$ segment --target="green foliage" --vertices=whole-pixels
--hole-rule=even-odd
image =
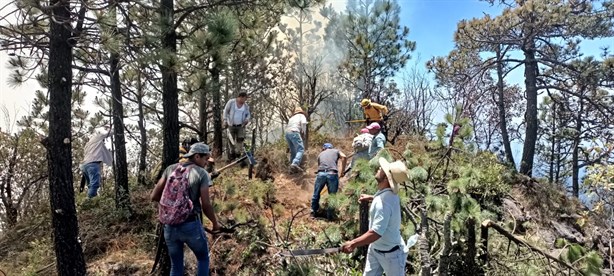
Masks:
[[[38,275],[38,270],[42,267],[46,266],[53,258],[53,247],[50,238],[42,238],[34,241],[30,242],[30,249],[26,257],[27,261],[25,266],[21,269],[21,275],[26,275],[31,276]]]
[[[415,42],[408,40],[409,28],[400,26],[400,7],[395,0],[378,0],[376,1],[349,1],[345,13],[339,14],[330,13],[330,22],[326,30],[328,38],[333,40],[339,48],[347,51],[342,61],[341,68],[350,81],[353,88],[360,90],[360,97],[369,97],[379,99],[389,98],[394,90],[377,85],[381,81],[386,81],[405,65],[415,47]]]

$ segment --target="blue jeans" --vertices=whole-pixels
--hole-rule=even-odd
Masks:
[[[100,186],[100,181],[101,177],[100,174],[100,170],[101,164],[99,163],[92,162],[83,165],[82,170],[85,175],[87,178],[89,183],[88,188],[88,198],[92,198],[96,196],[97,196],[97,192]]]
[[[312,198],[311,205],[312,213],[315,215],[319,209],[320,194],[326,184],[329,194],[333,194],[337,193],[338,189],[338,185],[339,179],[337,173],[325,172],[318,172],[315,182],[314,187],[314,192]],[[329,207],[327,210],[327,219],[333,219],[334,213],[334,209]]]
[[[291,156],[290,159],[291,164],[300,165],[304,151],[304,147],[303,142],[301,136],[299,132],[286,132],[285,137],[287,142],[290,149]]]
[[[164,225],[164,236],[168,249],[171,262],[171,271],[170,276],[184,276],[184,256],[183,245],[187,244],[189,248],[193,251],[197,259],[197,276],[209,276],[209,257],[207,239],[204,233],[203,226],[199,220],[193,220],[195,221],[186,222],[176,225]]]

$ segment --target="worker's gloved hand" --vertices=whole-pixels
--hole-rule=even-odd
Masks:
[[[211,180],[212,180],[218,177],[220,174],[218,171],[215,171],[210,174]]]

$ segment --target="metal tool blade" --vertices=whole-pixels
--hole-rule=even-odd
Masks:
[[[303,249],[288,251],[281,252],[280,255],[286,257],[305,257],[310,256],[327,254],[336,253],[340,252],[340,247],[335,248],[315,249]]]

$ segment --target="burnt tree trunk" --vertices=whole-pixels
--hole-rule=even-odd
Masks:
[[[201,87],[199,95],[199,127],[200,135],[199,140],[204,143],[207,143],[207,118],[208,114],[207,109],[208,107],[206,94],[206,80],[203,76],[202,80]]]
[[[70,29],[71,17],[70,1],[50,0],[52,17],[50,21],[48,75],[49,99],[49,136],[46,141],[49,177],[49,193],[53,231],[54,246],[57,272],[59,276],[86,275],[85,262],[81,246],[78,240],[79,231],[75,205],[72,172],[71,128],[72,64],[73,57],[72,44],[68,41],[73,37]]]
[[[222,120],[222,115],[221,117],[222,109],[221,97],[220,74],[220,70],[215,64],[210,71],[212,77],[211,90],[213,98],[213,122],[214,126],[213,149],[213,156],[219,156],[223,153]]]
[[[516,170],[516,167],[511,146],[509,135],[507,128],[507,120],[505,104],[505,95],[503,79],[504,79],[503,72],[503,63],[501,62],[502,56],[500,47],[498,47],[496,52],[497,58],[497,98],[496,102],[498,110],[499,116],[499,125],[500,129],[507,162],[510,167]]]
[[[572,192],[574,197],[579,198],[579,153],[581,140],[582,122],[582,116],[584,109],[583,100],[579,98],[579,109],[576,116],[575,121],[576,121],[574,137],[573,141],[572,164]]]
[[[531,176],[533,167],[536,144],[537,140],[538,124],[538,110],[537,87],[538,63],[535,57],[535,45],[533,38],[529,38],[529,42],[522,48],[525,58],[525,84],[527,104],[526,108],[525,119],[526,127],[522,158],[519,172],[527,176]]]
[[[131,213],[128,179],[128,169],[126,157],[125,139],[123,119],[123,97],[121,89],[119,58],[119,52],[112,50],[110,57],[111,90],[112,100],[113,119],[114,135],[113,139],[115,150],[114,172],[115,178],[115,198],[116,208],[127,211]],[[111,15],[114,35],[118,35],[116,11],[117,9],[115,0],[110,0],[111,10]]]
[[[147,178],[146,174],[147,170],[147,130],[145,126],[145,117],[143,105],[143,100],[144,94],[142,82],[141,78],[141,74],[139,72],[137,80],[137,92],[138,114],[138,126],[140,134],[140,149],[139,156],[138,179],[138,185],[147,185]]]
[[[368,223],[369,217],[369,203],[365,201],[364,201],[360,203],[359,210],[359,227],[360,235],[362,235],[368,231],[369,221]],[[367,247],[364,246],[359,248],[359,255],[364,256],[362,257],[366,260],[367,251]]]
[[[161,34],[163,57],[162,63],[160,67],[162,76],[162,92],[163,118],[162,129],[163,133],[162,170],[175,162],[179,154],[179,139],[178,100],[176,62],[177,44],[176,46],[177,36],[174,26],[174,0],[161,0],[159,10],[161,21]],[[159,275],[170,275],[170,259],[164,239],[163,231],[160,231],[158,237],[162,243],[159,244],[161,252],[159,261],[160,266],[158,271]]]

